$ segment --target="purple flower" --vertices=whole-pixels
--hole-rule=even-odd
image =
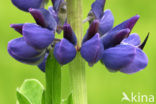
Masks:
[[[102,55],[104,50],[104,46],[103,46],[100,38],[100,34],[98,33],[96,32],[98,32],[99,22],[98,20],[94,20],[91,24],[83,40],[82,46],[80,51],[81,55],[89,64],[91,66],[95,64],[97,62],[102,58]]]
[[[57,26],[56,22],[54,18],[49,12],[49,11],[42,8],[43,9],[33,9],[29,8],[29,12],[31,13],[35,20],[37,24],[30,23],[20,24],[11,24],[10,26],[13,28],[23,36],[22,38],[18,38],[13,40],[8,43],[8,51],[11,56],[17,60],[24,63],[28,64],[32,64],[39,65],[44,59],[47,49],[53,42],[54,38],[54,34]]]
[[[75,34],[69,24],[65,24],[63,28],[64,30],[64,37],[60,42],[56,43],[54,50],[54,55],[58,62],[62,65],[66,64],[73,60],[76,55],[76,50],[74,46],[75,44],[76,46],[77,42]]]
[[[131,34],[128,38],[124,39],[120,44],[114,47],[109,48],[104,51],[103,56],[101,60],[102,63],[105,64],[106,67],[111,71],[118,71],[118,70],[124,73],[130,74],[135,73],[143,69],[147,66],[148,60],[146,54],[138,47],[142,45],[141,43],[140,45],[140,39],[138,35],[136,34]],[[145,44],[145,42],[142,43]],[[146,40],[147,42],[147,37]]]
[[[67,6],[65,0],[51,0],[54,6],[49,8],[48,10],[44,9],[44,5],[47,0],[28,0],[30,1],[22,0],[12,0],[13,4],[22,10],[27,11],[31,14],[36,22],[36,24],[32,23],[16,24],[12,24],[9,26],[22,35],[23,37],[11,40],[8,44],[8,51],[11,56],[17,60],[23,63],[29,64],[36,65],[44,72],[45,72],[46,61],[49,54],[49,50],[53,50],[54,57],[55,57],[59,64],[63,65],[67,64],[72,61],[75,57],[78,51],[80,51],[82,57],[88,62],[89,66],[93,66],[95,64],[100,60],[106,67],[110,71],[114,72],[118,71],[129,74],[135,73],[145,68],[148,64],[148,60],[146,54],[142,51],[148,39],[149,34],[141,44],[139,35],[135,33],[131,34],[130,35],[131,31],[138,20],[139,19],[139,15],[134,16],[114,27],[113,28],[114,21],[114,17],[110,9],[104,10],[105,0],[97,0],[92,4],[91,9],[86,20],[84,21],[89,21],[89,27],[82,41],[81,47],[77,45],[77,40],[76,35],[72,29],[72,27],[67,22]],[[60,34],[63,29],[63,39],[58,39],[54,37],[56,32]]]

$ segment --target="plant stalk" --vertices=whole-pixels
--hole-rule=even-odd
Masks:
[[[73,104],[87,104],[87,93],[86,88],[85,71],[85,62],[82,58],[79,51],[78,53],[77,51],[77,54],[75,58],[69,65],[69,69],[71,78],[72,86],[73,94],[72,92],[73,98]],[[68,22],[71,26],[77,37],[77,49],[78,51],[81,46],[82,38],[83,29],[81,28],[83,28],[82,24],[83,26],[82,13],[82,0],[66,0],[67,2],[67,20]]]

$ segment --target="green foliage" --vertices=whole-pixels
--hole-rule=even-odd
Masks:
[[[17,94],[18,104],[33,104],[28,100],[30,99],[26,98],[25,94],[24,96],[17,88]]]
[[[41,104],[45,104],[45,89],[42,94]]]
[[[61,102],[61,66],[57,61],[54,56],[52,51],[51,50],[47,59],[46,66],[46,89],[45,96],[46,104],[60,104]]]
[[[41,104],[42,95],[43,93],[43,89],[44,89],[42,85],[38,80],[34,79],[29,79],[25,80],[21,87],[19,87],[21,88],[17,90],[17,97],[20,104]]]

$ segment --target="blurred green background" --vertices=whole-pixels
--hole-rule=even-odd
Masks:
[[[138,14],[142,17],[140,19],[134,28],[132,32],[137,32],[140,36],[143,41],[149,31],[151,34],[146,46],[144,50],[147,55],[149,59],[149,63],[146,69],[135,74],[131,75],[127,75],[119,72],[115,73],[111,73],[107,71],[105,67],[98,62],[94,67],[89,68],[86,62],[87,91],[88,89],[88,100],[89,104],[122,104],[121,100],[122,96],[122,92],[125,92],[130,95],[131,92],[144,94],[149,95],[156,95],[156,35],[156,0],[107,0],[106,4],[105,9],[111,9],[114,15],[115,19],[115,25],[116,25],[125,20],[137,14]],[[44,77],[44,73],[43,73],[35,66],[31,66],[20,63],[13,59],[7,52],[7,45],[8,41],[15,38],[20,37],[20,35],[8,26],[13,23],[17,23],[34,22],[34,21],[30,14],[21,11],[12,5],[11,0],[1,0],[0,3],[0,104],[16,104],[16,88],[20,86],[25,79],[31,78],[35,78],[45,85]],[[63,86],[62,90],[63,94],[62,97],[64,98],[69,92],[70,88],[70,84],[68,72],[68,66],[64,66],[62,71],[63,75],[62,74]],[[90,9],[91,3],[95,0],[83,0],[83,13],[85,18]],[[87,30],[88,24],[84,24],[84,30]]]

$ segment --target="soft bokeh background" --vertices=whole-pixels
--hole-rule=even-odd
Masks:
[[[148,56],[149,60],[149,64],[147,68],[142,71],[132,75],[127,75],[119,72],[115,73],[111,73],[107,71],[105,67],[99,63],[90,69],[86,63],[87,90],[88,88],[88,100],[89,104],[121,104],[122,92],[125,92],[130,95],[131,92],[144,94],[151,95],[156,95],[156,37],[156,0],[107,0],[105,9],[110,8],[114,14],[115,20],[115,25],[116,25],[125,20],[135,15],[135,14],[139,14],[141,17],[136,25],[132,31],[139,33],[143,41],[149,31],[151,34],[147,44],[144,50]],[[7,45],[8,41],[15,38],[20,37],[20,35],[8,26],[12,23],[17,23],[34,22],[34,21],[30,14],[21,11],[12,5],[11,0],[1,0],[0,3],[0,104],[15,104],[16,100],[16,88],[20,86],[25,79],[30,78],[35,78],[42,82],[45,86],[44,78],[44,74],[35,66],[31,66],[20,63],[13,59],[7,52]],[[70,89],[69,84],[68,70],[68,66],[65,66],[62,71],[63,86],[62,90],[63,94],[63,98],[68,93]],[[95,0],[83,0],[83,7],[84,19],[90,9],[91,3]],[[85,31],[88,24],[85,24]]]

